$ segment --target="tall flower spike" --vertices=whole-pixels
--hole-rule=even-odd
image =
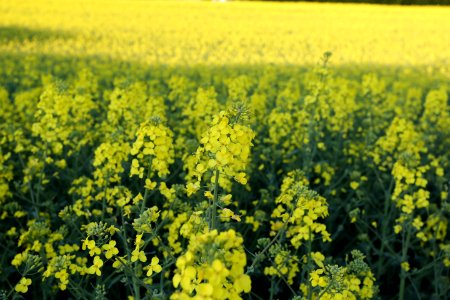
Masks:
[[[201,146],[197,149],[196,156],[197,162],[195,165],[195,169],[191,171],[191,175],[201,181],[203,177],[208,171],[219,171],[219,177],[218,182],[221,187],[227,190],[231,190],[231,183],[230,178],[234,178],[238,182],[244,185],[247,183],[245,171],[250,160],[250,151],[255,134],[249,127],[236,123],[232,123],[228,113],[223,111],[213,118],[211,127],[204,133],[200,142]],[[189,185],[187,190],[192,191],[192,185]],[[213,181],[215,176],[211,176]]]
[[[155,171],[161,179],[169,174],[169,167],[174,161],[173,133],[170,129],[161,124],[156,124],[149,122],[144,122],[141,125],[136,134],[136,140],[132,146],[131,153],[133,156],[132,164],[129,177],[137,175],[140,179],[144,177],[144,170],[150,170],[150,175],[154,175]]]

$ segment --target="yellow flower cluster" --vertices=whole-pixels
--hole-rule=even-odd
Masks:
[[[328,216],[328,206],[325,199],[307,188],[307,183],[300,171],[292,171],[283,180],[281,188],[281,194],[275,199],[276,207],[273,211],[271,216],[272,220],[271,222],[272,234],[274,234],[282,229],[286,229],[286,236],[294,247],[298,248],[306,241],[311,241],[315,239],[316,235],[320,235],[323,241],[331,241],[330,235],[326,229],[326,225],[320,222],[319,218],[324,218]]]
[[[87,266],[87,258],[77,257],[72,253],[77,251],[78,247],[69,254],[65,255],[60,255],[52,258],[48,264],[47,268],[43,274],[44,279],[50,278],[54,277],[57,281],[59,290],[66,290],[69,283],[69,276],[78,273],[81,275],[85,275],[89,272],[89,268]]]
[[[27,293],[28,291],[28,286],[30,286],[32,282],[32,280],[28,278],[24,277],[22,277],[18,284],[15,286],[15,290],[18,292],[23,293]]]
[[[345,300],[368,299],[374,298],[376,292],[375,279],[374,275],[363,260],[365,258],[359,251],[355,250],[352,253],[353,260],[347,263],[346,267],[340,267],[336,265],[325,265],[320,261],[314,260],[319,267],[310,273],[310,281],[313,297],[318,297],[321,299],[336,299]],[[304,295],[308,294],[308,285],[301,285],[301,290]]]
[[[188,219],[188,215],[185,213],[181,213],[175,217],[168,227],[168,243],[169,245],[172,249],[175,254],[182,252],[181,242],[179,240],[179,233],[180,227],[184,225]]]
[[[292,254],[288,251],[283,249],[281,249],[275,253],[273,260],[273,265],[264,268],[264,274],[270,276],[277,276],[283,278],[284,276],[289,284],[294,284],[294,279],[300,270],[299,267],[299,260],[297,256]]]
[[[323,269],[317,269],[311,273],[311,285],[314,287],[320,287],[324,291],[316,295],[321,295],[320,299],[334,300],[332,299],[341,300],[372,299],[374,296],[374,278],[373,274],[369,274],[361,279],[354,275],[348,274],[346,268],[342,269],[343,284],[337,289],[329,288],[329,274]]]
[[[95,151],[95,157],[93,162],[93,166],[97,169],[93,173],[96,183],[99,187],[103,187],[109,183],[120,182],[120,175],[124,173],[125,169],[124,170],[123,164],[128,158],[130,151],[130,147],[128,143],[122,143],[118,142],[114,143],[106,142],[100,145]]]
[[[34,123],[32,127],[33,134],[40,137],[42,141],[47,146],[43,148],[48,150],[47,155],[53,154],[58,156],[62,154],[64,150],[68,151],[69,154],[90,142],[94,136],[95,132],[90,131],[93,125],[94,120],[91,114],[97,107],[90,95],[78,94],[72,94],[72,91],[66,90],[66,88],[55,83],[50,85],[45,88],[40,97],[37,107],[36,117],[39,121]],[[63,149],[65,145],[67,149]]]
[[[238,236],[234,230],[229,230],[225,232],[217,232],[217,229],[209,232],[192,237],[187,248],[187,252],[178,258],[176,264],[177,268],[173,280],[173,285],[180,290],[171,295],[171,299],[187,299],[193,296],[203,299],[241,299],[240,294],[250,292],[251,286],[251,281],[249,276],[244,273],[244,268],[246,264],[246,256],[242,245],[243,241],[242,237]]]
[[[174,161],[173,135],[170,129],[161,124],[152,124],[152,122],[143,122],[140,126],[136,134],[136,141],[134,142],[130,152],[133,157],[130,173],[130,177],[136,175],[140,178],[144,178],[144,170],[148,172],[150,176],[147,176],[146,179],[150,179],[156,173],[161,179],[169,174],[169,167]]]
[[[424,178],[424,174],[429,168],[425,166],[409,167],[407,162],[399,160],[394,165],[392,171],[393,178],[395,179],[395,187],[393,193],[392,198],[403,213],[412,214],[415,209],[427,208],[429,205],[429,200],[430,194],[426,189],[428,181]]]
[[[425,131],[435,130],[443,132],[450,127],[450,113],[447,108],[448,96],[448,91],[444,88],[440,88],[442,89],[433,90],[429,92],[426,96],[424,104],[424,111],[421,118],[421,122],[425,128]],[[436,136],[433,138],[437,138]]]
[[[140,250],[144,243],[142,240],[143,233],[136,235],[135,244],[135,249],[132,251],[131,256],[131,262],[141,261],[142,262],[146,262],[147,260],[147,258],[144,251]]]
[[[183,108],[182,114],[185,119],[183,120],[186,126],[186,130],[190,131],[199,141],[201,139],[203,134],[207,131],[212,122],[214,117],[220,109],[221,107],[217,101],[217,94],[213,87],[207,88],[209,89],[199,88],[197,91],[195,97],[191,98],[187,106]]]
[[[389,170],[400,156],[406,153],[414,157],[415,159],[420,158],[420,153],[426,153],[427,149],[421,136],[411,121],[396,117],[391,123],[384,136],[379,139],[376,143],[376,148],[372,155],[373,155],[374,161],[382,170]]]
[[[157,118],[162,121],[166,121],[164,101],[162,97],[154,96],[148,96],[147,92],[149,87],[144,82],[137,82],[130,84],[124,83],[118,80],[117,85],[112,91],[108,91],[109,102],[106,119],[102,125],[104,131],[112,135],[117,135],[127,141],[132,140],[141,123],[152,118]]]
[[[141,233],[150,233],[152,230],[152,223],[155,224],[160,216],[160,212],[158,211],[158,207],[154,206],[150,208],[149,208],[140,214],[140,216],[136,219],[134,221],[132,225],[136,232]]]
[[[248,127],[235,123],[231,118],[237,117],[227,114],[224,110],[213,118],[210,128],[203,135],[200,141],[201,145],[197,150],[195,155],[197,160],[197,164],[191,174],[199,183],[207,171],[212,171],[214,174],[208,174],[212,177],[211,181],[216,179],[213,175],[218,174],[218,184],[226,190],[231,190],[231,185],[230,178],[233,178],[242,185],[246,185],[248,180],[245,171],[250,160],[250,150],[255,133]]]

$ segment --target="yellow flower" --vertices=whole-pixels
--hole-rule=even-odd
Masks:
[[[414,228],[415,227],[418,230],[423,227],[424,223],[422,221],[420,216],[417,216],[414,220],[412,224]]]
[[[31,285],[32,281],[31,279],[24,277],[22,277],[18,284],[15,287],[15,291],[19,293],[26,293],[28,290],[28,286]]]
[[[353,181],[350,183],[350,187],[354,190],[357,190],[359,186],[359,183],[355,181]]]
[[[140,260],[142,262],[146,262],[147,260],[146,256],[144,251],[140,251],[139,248],[136,248],[136,249],[132,251],[131,262],[136,262],[134,261]]]
[[[220,200],[227,206],[231,204],[231,200],[232,196],[231,194],[227,194],[227,195],[221,197]]]
[[[198,191],[200,187],[200,185],[197,181],[196,183],[189,183],[186,185],[186,189],[187,195],[189,198],[190,196]]]
[[[213,287],[211,284],[207,283],[203,283],[198,285],[197,284],[196,290],[198,295],[202,296],[203,297],[210,297],[213,293]]]
[[[113,256],[117,255],[119,252],[117,248],[114,246],[116,246],[116,242],[115,240],[111,240],[109,243],[102,246],[102,249],[106,251],[105,253],[105,257],[108,259],[109,259]]]
[[[251,290],[251,281],[250,277],[246,274],[242,274],[239,278],[238,277],[234,283],[234,286],[237,292],[239,293],[243,291],[245,293],[249,293]]]
[[[119,231],[120,230],[116,227],[112,225],[106,230],[108,231],[110,235],[113,235],[114,233]]]
[[[19,253],[17,254],[16,254],[11,263],[13,266],[17,268],[19,266],[24,262],[27,256],[27,253]]]
[[[206,170],[205,166],[203,164],[199,164],[196,166],[196,170],[200,173],[204,173]]]
[[[237,174],[234,178],[236,181],[243,185],[247,184],[247,181],[246,174],[242,172],[241,172]]]
[[[144,187],[149,190],[152,191],[150,190],[156,189],[154,188],[158,185],[157,184],[156,182],[152,182],[151,180],[147,178],[145,181],[145,185]]]
[[[82,250],[86,250],[86,248],[91,249],[95,247],[95,241],[93,240],[89,240],[87,237],[84,241],[83,239]]]
[[[401,264],[401,268],[406,272],[408,272],[410,270],[410,266],[408,262],[402,262]]]
[[[149,266],[148,267],[147,276],[149,277],[154,273],[152,272],[158,273],[162,271],[162,268],[160,264],[159,266],[159,258],[157,257],[153,257]]]
[[[67,286],[67,285],[69,282],[69,274],[68,274],[66,269],[63,269],[58,272],[55,273],[55,278],[59,279],[59,283],[58,285],[61,290],[66,290]]]
[[[90,256],[98,255],[101,253],[101,249],[97,247],[96,248],[96,244],[94,240],[90,240],[87,238],[83,241],[82,248],[84,250],[86,250],[86,248],[90,250],[89,252]]]
[[[324,273],[324,271],[323,269],[319,269],[312,272],[311,271],[310,278],[311,284],[314,288],[316,286],[325,287],[327,283],[326,281],[326,277],[324,276],[319,276]]]
[[[137,193],[139,194],[137,195],[133,198],[133,204],[135,204],[135,205],[139,203],[139,202],[143,200],[143,197],[141,193]]]
[[[142,242],[143,233],[136,235],[135,245],[137,249],[138,248],[142,245],[143,241]]]
[[[93,264],[90,268],[89,266],[88,272],[91,274],[96,274],[98,276],[102,275],[101,274],[101,270],[100,270],[103,265],[103,262],[99,256],[95,256],[94,259]]]
[[[324,266],[323,261],[325,260],[325,256],[322,253],[318,252],[312,252],[311,255],[312,258],[317,265],[321,268],[325,267]]]
[[[116,257],[115,261],[113,263],[113,268],[119,269],[123,267],[125,262],[126,262],[125,256],[121,257]]]

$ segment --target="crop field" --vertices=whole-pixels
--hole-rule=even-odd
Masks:
[[[113,0],[0,0],[0,299],[271,299],[319,300],[370,299],[450,299],[450,99],[450,7],[310,3]]]

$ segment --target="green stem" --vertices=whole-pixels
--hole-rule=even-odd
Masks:
[[[410,241],[411,233],[410,224],[408,224],[408,228],[406,234],[406,239],[407,240],[403,239],[402,246],[402,253],[401,262],[404,262],[406,259]],[[407,275],[405,270],[401,267],[400,280],[399,300],[404,300],[405,288],[405,283]]]
[[[128,246],[127,236],[126,232],[124,216],[123,215],[123,211],[121,211],[122,226],[122,231],[118,233],[122,240],[125,247],[125,249],[127,256],[127,260],[130,261],[131,257],[131,252]],[[132,272],[131,277],[132,283],[135,299],[140,299],[140,294],[139,287],[134,275]],[[124,266],[126,268],[128,267],[126,263],[121,260],[119,256],[118,259]],[[127,278],[128,280],[128,275]]]
[[[105,219],[107,205],[106,201],[107,197],[107,192],[109,184],[110,177],[108,174],[106,181],[106,183],[104,187],[104,195],[102,203],[102,221],[106,220]]]
[[[133,284],[134,296],[134,300],[140,300],[140,288],[137,281],[136,280],[135,281],[133,276],[133,278]]]
[[[149,191],[146,187],[145,190],[141,206],[140,210],[140,214],[142,214],[146,206],[146,201],[149,195],[148,193]],[[150,181],[151,170],[152,158],[150,158],[149,161],[149,168],[148,170],[146,179],[149,179]]]
[[[160,273],[160,291],[161,299],[164,299],[164,294],[165,296],[164,289],[164,268]]]
[[[42,190],[42,182],[44,175],[45,177],[45,172],[44,172],[46,164],[47,153],[47,149],[48,147],[46,142],[46,147],[44,153],[43,159],[44,165],[41,171],[40,172],[38,180],[38,183],[36,197],[36,203],[40,203],[40,193]]]
[[[439,277],[439,273],[437,261],[438,252],[437,241],[437,233],[439,232],[440,228],[440,222],[438,222],[438,225],[434,233],[433,240],[433,249],[435,256],[433,257],[434,285],[435,296],[439,299],[440,299],[440,290]]]
[[[133,288],[134,299],[136,299],[140,300],[140,293],[139,278],[137,278],[136,271],[136,269],[131,269],[127,264],[121,257],[117,257],[117,258],[121,264],[122,264],[125,269],[125,272],[130,274],[131,280],[131,281]],[[128,275],[127,278],[128,280]]]
[[[268,299],[273,300],[274,294],[274,286],[275,280],[271,280],[270,294],[270,298]]]
[[[386,246],[388,246],[387,234],[388,230],[388,224],[390,224],[390,218],[386,218],[388,219],[383,222],[382,221],[381,240],[381,246],[379,254],[379,258],[377,266],[377,280],[381,277],[383,269],[384,261],[384,251]],[[385,194],[384,208],[384,212],[383,216],[387,217],[389,215],[390,217],[391,199],[391,192],[393,185],[394,181],[392,178],[390,184],[388,191]],[[377,179],[381,182],[379,183],[383,186],[381,179],[376,171]]]
[[[308,294],[307,299],[310,300],[312,299],[312,287],[310,279],[310,274],[312,270],[311,252],[312,250],[312,239],[311,228],[309,228],[309,236],[308,241],[306,245],[307,249],[307,274],[308,290]]]
[[[217,229],[217,212],[218,192],[218,188],[219,174],[219,170],[216,170],[215,173],[214,193],[214,195],[212,207],[212,211],[210,229],[212,230]]]

